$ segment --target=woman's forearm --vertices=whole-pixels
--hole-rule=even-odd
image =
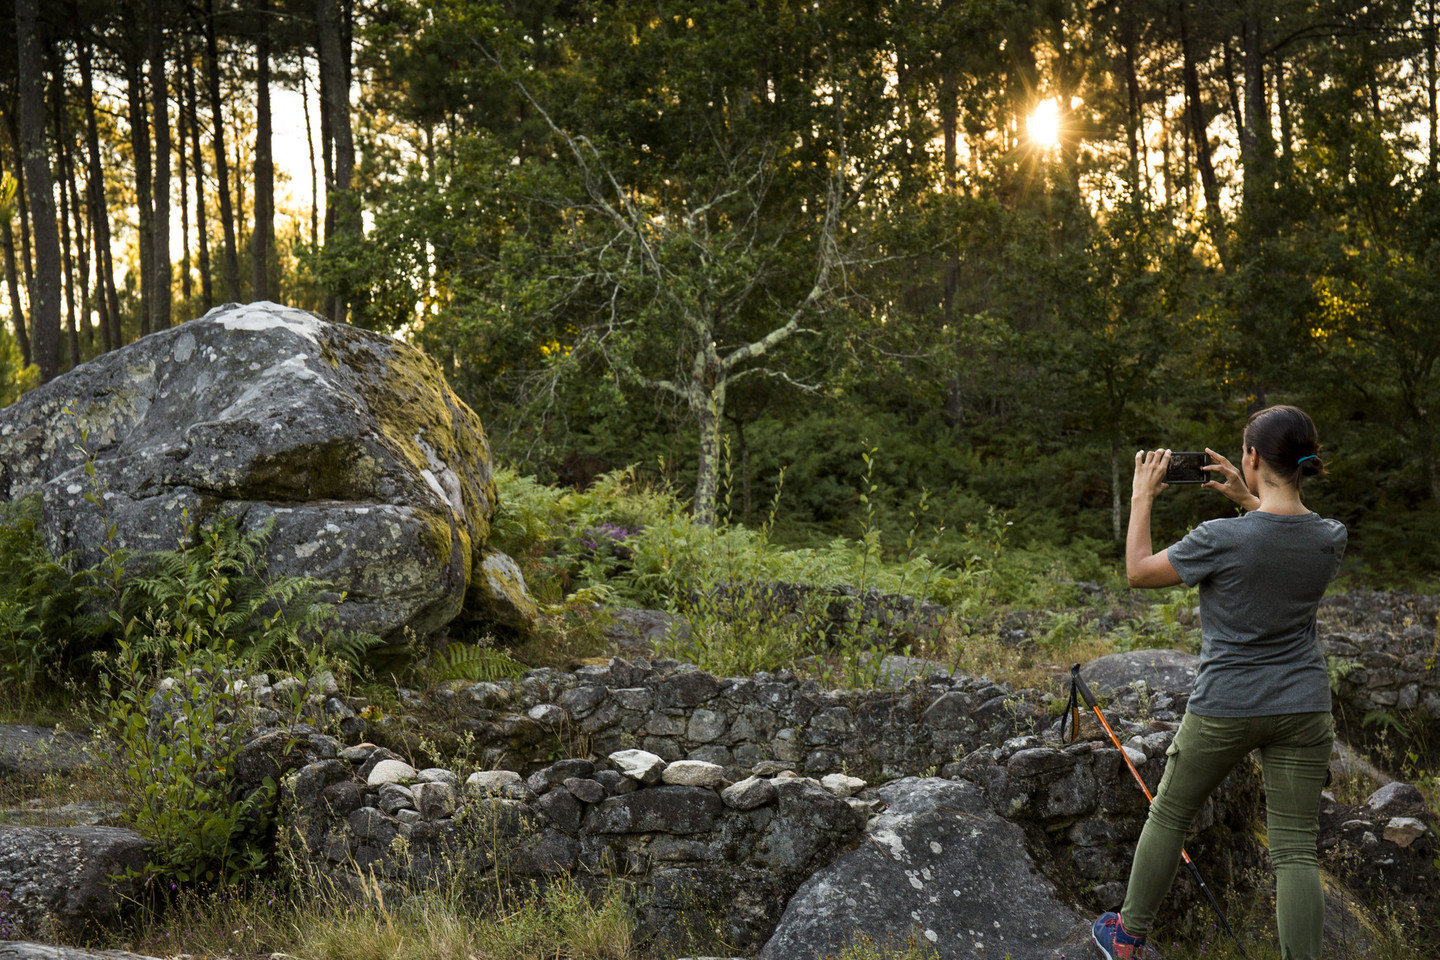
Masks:
[[[1126,564],[1127,580],[1131,586],[1145,586],[1142,582],[1144,563],[1153,555],[1151,535],[1151,515],[1154,497],[1144,494],[1132,497],[1126,545]]]

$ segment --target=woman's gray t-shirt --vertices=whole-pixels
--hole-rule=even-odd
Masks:
[[[1348,538],[1344,524],[1315,514],[1282,515],[1253,511],[1243,515],[1204,522],[1166,551],[1169,561],[1186,586],[1199,586],[1202,645],[1201,664],[1187,709],[1202,716],[1239,717],[1329,711],[1331,704],[1326,663],[1317,643],[1316,610],[1326,588],[1338,570]]]

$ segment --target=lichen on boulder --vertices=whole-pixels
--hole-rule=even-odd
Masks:
[[[99,357],[31,392],[0,415],[0,501],[42,490],[44,536],[56,555],[74,551],[80,563],[96,563],[113,522],[113,546],[141,550],[172,549],[193,523],[220,513],[234,515],[245,533],[275,521],[267,552],[270,572],[324,578],[347,596],[340,608],[341,626],[399,641],[408,627],[422,638],[436,634],[462,613],[473,575],[479,570],[496,499],[488,442],[479,419],[449,388],[437,363],[419,350],[395,338],[324,320],[304,311],[264,302],[217,307],[204,316]],[[86,497],[99,492],[102,509]]]

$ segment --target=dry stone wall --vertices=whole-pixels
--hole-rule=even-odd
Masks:
[[[626,748],[641,748],[669,760],[693,759],[719,764],[731,780],[743,779],[757,763],[768,760],[788,763],[809,777],[845,771],[875,780],[938,770],[985,744],[995,744],[1048,723],[1044,696],[1034,691],[1014,691],[983,678],[951,677],[940,673],[889,691],[830,691],[785,671],[746,678],[716,678],[676,661],[616,660],[605,666],[585,667],[571,673],[539,669],[510,684],[452,682],[410,702],[453,715],[456,728],[473,736],[483,765],[525,770],[542,762],[561,746],[603,756]],[[373,739],[403,736],[403,729],[376,729]]]
[[[1440,597],[1360,593],[1339,596],[1326,601],[1321,616],[1322,628],[1321,645],[1331,666],[1338,719],[1343,727],[1355,728],[1377,713],[1389,715],[1433,743],[1440,742]]]
[[[344,884],[372,874],[391,884],[464,882],[482,890],[561,875],[619,878],[647,933],[682,941],[700,925],[735,945],[759,947],[774,929],[786,902],[806,878],[864,840],[868,824],[888,805],[865,783],[914,776],[967,781],[983,789],[997,815],[1019,826],[1028,843],[1014,855],[1032,859],[1086,910],[1113,907],[1120,898],[1146,804],[1114,747],[1092,740],[1099,729],[1082,727],[1080,743],[1062,744],[1046,696],[980,680],[934,675],[891,691],[834,692],[784,673],[741,679],[716,678],[681,664],[617,660],[574,672],[536,671],[510,683],[451,683],[415,700],[469,731],[481,751],[480,770],[416,770],[400,752],[368,743],[343,749],[303,767],[285,782],[284,832],[326,876]],[[1237,775],[1202,814],[1200,843],[1222,878],[1239,878],[1264,857],[1249,828],[1258,811],[1258,779],[1249,771]],[[1147,689],[1127,692],[1111,718],[1153,790],[1184,700]],[[545,752],[561,745],[588,745],[581,755],[550,763]],[[651,755],[650,767],[636,766],[633,757]],[[1175,909],[1188,913],[1182,890]]]
[[[484,898],[566,874],[586,883],[617,882],[636,909],[643,932],[676,944],[703,941],[758,946],[773,929],[787,900],[804,880],[859,839],[873,803],[841,797],[847,786],[788,775],[757,777],[730,785],[716,766],[699,762],[662,763],[638,770],[616,762],[574,758],[556,762],[523,779],[512,771],[480,771],[463,782],[450,770],[416,770],[387,750],[367,744],[342,750],[338,758],[307,765],[285,781],[283,839],[305,853],[316,872],[344,888],[377,881],[393,890],[437,886]]]

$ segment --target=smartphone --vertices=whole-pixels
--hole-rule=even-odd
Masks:
[[[1211,479],[1210,473],[1200,468],[1212,463],[1207,452],[1182,452],[1174,451],[1171,456],[1164,479],[1167,484],[1201,484]]]

